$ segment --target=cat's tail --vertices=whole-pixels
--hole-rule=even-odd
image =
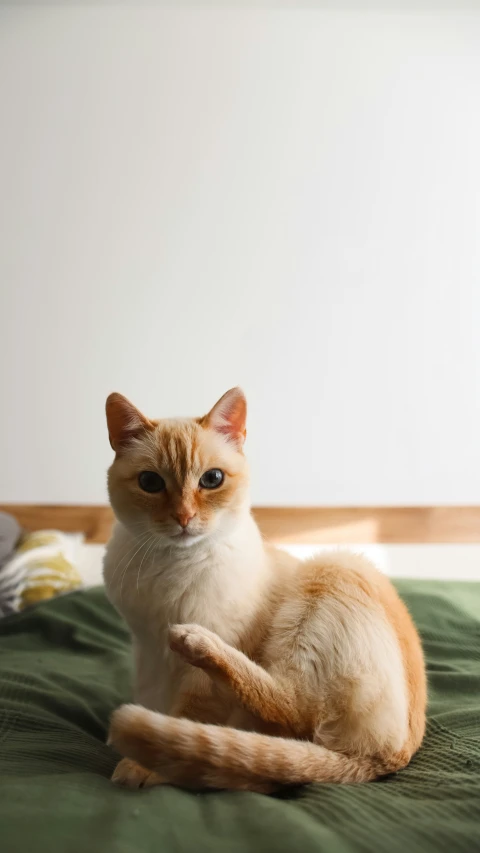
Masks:
[[[399,755],[387,761],[379,757],[351,757],[327,749],[311,742],[280,738],[214,725],[208,725],[162,715],[134,705],[124,705],[112,715],[109,743],[123,755],[156,772],[167,782],[185,787],[225,788],[269,793],[285,785],[296,785],[314,782],[338,782],[349,783],[369,781],[398,769],[408,763],[408,757]]]

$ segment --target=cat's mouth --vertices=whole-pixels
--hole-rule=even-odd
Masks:
[[[171,535],[171,539],[178,545],[187,547],[193,544],[203,538],[204,533],[196,531],[192,531],[185,528],[178,532]]]

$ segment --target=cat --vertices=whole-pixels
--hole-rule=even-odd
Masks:
[[[389,580],[361,555],[336,550],[302,562],[265,545],[250,512],[248,467],[243,451],[246,428],[246,400],[237,387],[226,393],[206,416],[195,419],[150,421],[120,394],[111,394],[106,403],[109,438],[116,457],[108,473],[109,496],[118,522],[105,556],[104,577],[108,596],[126,620],[132,633],[135,661],[134,705],[124,705],[112,715],[109,741],[123,757],[112,776],[114,782],[133,788],[168,783],[189,788],[225,788],[270,793],[286,785],[316,782],[356,782],[372,780],[405,767],[422,743],[425,728],[426,680],[421,642],[409,614]]]

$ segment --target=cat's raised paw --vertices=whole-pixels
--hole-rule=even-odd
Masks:
[[[151,787],[162,784],[162,779],[158,774],[143,767],[136,762],[127,758],[123,758],[117,765],[111,778],[111,780],[115,785],[133,790],[142,788]]]
[[[221,640],[214,633],[199,625],[193,624],[181,624],[170,627],[169,640],[170,648],[179,654],[190,664],[200,666],[205,665],[212,661],[221,644]]]

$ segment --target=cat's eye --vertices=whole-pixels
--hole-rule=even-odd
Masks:
[[[152,471],[142,471],[138,477],[138,482],[141,489],[146,492],[151,493],[157,493],[163,491],[166,486],[164,479],[157,473]]]
[[[219,487],[223,483],[224,479],[224,473],[220,469],[216,468],[212,468],[205,472],[200,479],[199,482],[200,487],[208,489],[214,489]]]

